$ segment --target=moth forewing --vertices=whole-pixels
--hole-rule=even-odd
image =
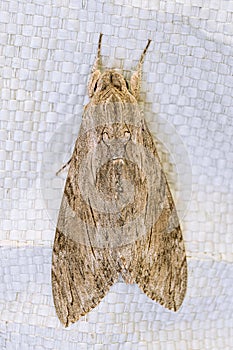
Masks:
[[[52,274],[52,285],[55,308],[60,321],[66,326],[76,321],[97,305],[106,294],[113,283],[117,281],[120,274],[127,283],[137,283],[149,297],[169,309],[176,310],[180,307],[185,294],[187,282],[187,268],[184,244],[176,211],[169,187],[154,145],[153,139],[149,131],[137,101],[140,89],[142,65],[150,40],[142,54],[136,71],[132,76],[129,90],[123,76],[114,70],[100,71],[101,34],[99,40],[97,56],[93,67],[88,89],[91,100],[85,108],[79,133],[71,160],[59,214],[53,249]]]

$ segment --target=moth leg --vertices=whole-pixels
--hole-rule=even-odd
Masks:
[[[97,83],[101,74],[100,70],[99,69],[101,57],[100,58],[101,49],[101,45],[103,33],[100,33],[99,38],[97,54],[92,70],[91,76],[88,85],[88,94],[90,98],[93,96],[97,85]]]
[[[134,97],[138,100],[139,98],[140,90],[141,86],[142,68],[143,63],[145,55],[152,40],[148,39],[148,42],[140,58],[139,62],[137,66],[137,69],[133,74],[130,81],[131,91]]]
[[[56,175],[57,177],[59,173],[67,167],[70,163],[72,159],[71,157],[68,162],[63,166],[62,165],[62,169],[61,167],[56,173]]]

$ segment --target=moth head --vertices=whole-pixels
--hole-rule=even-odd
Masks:
[[[112,70],[107,70],[101,74],[96,82],[94,89],[94,93],[97,91],[105,91],[111,89],[116,89],[114,90],[125,92],[126,89],[127,91],[127,87],[126,82],[124,78],[121,74],[116,71]]]
[[[146,52],[150,44],[151,40],[149,40],[141,56],[136,70],[133,74],[130,81],[130,90],[128,84],[124,78],[121,74],[113,70],[108,70],[101,74],[99,67],[100,65],[100,55],[102,36],[102,32],[99,37],[97,56],[94,65],[93,65],[91,77],[89,82],[88,89],[89,97],[92,98],[95,93],[101,91],[112,88],[123,92],[130,92],[138,101],[140,91],[142,66]]]

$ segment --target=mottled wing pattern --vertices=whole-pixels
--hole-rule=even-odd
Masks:
[[[181,231],[174,202],[165,176],[161,167],[162,174],[158,177],[164,179],[163,183],[160,182],[156,185],[162,186],[161,191],[164,191],[162,210],[158,218],[149,231],[143,238],[128,246],[121,249],[121,254],[125,260],[125,266],[128,273],[124,273],[126,282],[136,282],[147,296],[169,309],[176,311],[181,305],[185,295],[187,286],[187,267],[185,249]],[[146,125],[143,126],[143,137],[144,147],[152,152],[158,160],[157,152],[151,135]],[[154,201],[158,200],[155,195]]]
[[[56,231],[53,249],[52,266],[52,286],[54,302],[57,314],[61,322],[67,327],[70,323],[74,323],[83,315],[98,305],[101,300],[106,294],[111,286],[118,278],[119,272],[116,271],[115,263],[112,258],[110,250],[103,248],[96,248],[78,241],[69,237],[66,226],[72,218],[69,211],[67,213],[64,204],[64,198],[70,195],[70,178],[72,175],[72,166],[73,160],[72,158],[71,167],[67,179],[62,203],[60,208],[59,217],[65,217],[64,224],[62,220]],[[87,234],[87,232],[75,232],[75,227],[73,234]]]
[[[56,231],[53,251],[52,272],[52,285],[54,302],[57,314],[60,320],[66,327],[71,323],[76,322],[79,318],[98,305],[101,300],[106,294],[111,286],[118,279],[118,274],[115,268],[111,257],[98,249],[92,249],[87,246],[79,244],[66,237],[61,232]]]

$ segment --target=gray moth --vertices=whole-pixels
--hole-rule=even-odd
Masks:
[[[142,66],[146,52],[150,43],[150,39],[141,56],[136,71],[132,74],[129,86],[122,74],[114,70],[100,71],[100,55],[102,35],[100,33],[97,55],[92,71],[88,87],[90,102],[85,106],[78,136],[71,159],[63,196],[59,213],[53,248],[52,263],[52,288],[55,307],[60,320],[66,327],[97,306],[108,291],[121,275],[126,283],[136,283],[148,297],[170,310],[177,311],[183,302],[187,286],[187,266],[184,242],[174,202],[152,137],[138,103],[141,82]]]

